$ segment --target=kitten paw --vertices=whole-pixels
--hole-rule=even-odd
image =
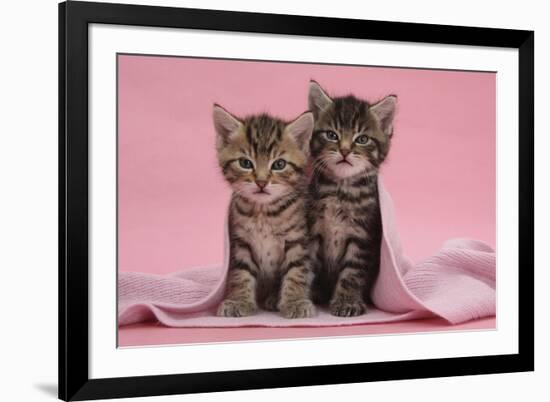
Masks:
[[[256,304],[252,302],[246,301],[238,301],[226,299],[219,306],[217,312],[217,316],[230,317],[242,317],[251,315],[256,312],[257,308]]]
[[[268,311],[277,311],[279,310],[278,305],[279,299],[277,295],[269,295],[264,302],[264,309]]]
[[[358,316],[364,314],[367,310],[367,306],[363,301],[357,300],[335,300],[330,303],[330,310],[331,314],[336,316],[347,317]]]
[[[316,314],[316,310],[314,305],[309,299],[304,299],[286,303],[282,303],[279,305],[279,309],[283,317],[292,319],[293,318],[308,318],[312,317]]]

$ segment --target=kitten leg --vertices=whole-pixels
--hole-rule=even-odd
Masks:
[[[329,306],[331,314],[338,316],[357,316],[365,313],[367,308],[363,298],[363,291],[366,285],[365,267],[361,268],[351,267],[346,267],[340,272],[336,286],[331,300]]]
[[[367,274],[371,268],[370,266],[370,260],[366,259],[371,255],[367,251],[369,242],[368,238],[364,240],[359,239],[355,237],[349,237],[346,241],[340,260],[341,269],[338,278],[329,306],[331,313],[337,316],[357,316],[365,313],[367,309],[364,299],[364,295],[367,284]]]
[[[283,276],[281,282],[280,293],[279,310],[284,318],[303,318],[315,316],[315,308],[310,298],[310,293],[313,276],[311,268],[308,246],[309,248],[309,243],[305,226],[299,231],[293,233],[294,240],[285,240],[284,253],[284,259],[282,267]]]
[[[304,250],[304,254],[300,259],[291,261],[285,265],[289,268],[283,277],[281,285],[279,307],[281,314],[286,318],[305,318],[315,316],[315,308],[310,298],[310,291],[313,275]]]
[[[312,277],[312,273],[310,269],[304,266],[292,268],[287,272],[282,281],[281,292],[280,296],[279,309],[282,315],[286,318],[306,318],[314,316],[316,312],[315,308],[309,296]]]
[[[217,312],[217,316],[234,317],[249,316],[257,311],[256,295],[256,279],[249,270],[235,268],[229,270],[227,281],[227,295],[225,299],[218,308]]]

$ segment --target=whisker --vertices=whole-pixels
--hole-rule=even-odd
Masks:
[[[322,157],[314,161],[313,165],[312,178],[315,178],[316,175],[321,174],[323,170],[328,166],[329,160],[327,157]],[[312,180],[312,184],[313,182],[316,190],[320,187],[316,181],[317,180]]]

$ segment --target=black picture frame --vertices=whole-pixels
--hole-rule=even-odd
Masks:
[[[221,391],[435,377],[528,371],[534,370],[534,40],[533,31],[327,18],[131,5],[71,1],[59,4],[59,396],[62,400],[81,400]],[[88,224],[88,27],[90,23],[180,28],[223,31],[313,36],[514,48],[519,51],[519,95],[518,99],[519,121],[519,257],[518,264],[519,286],[519,341],[517,354],[466,357],[289,368],[96,379],[89,379],[88,318]]]

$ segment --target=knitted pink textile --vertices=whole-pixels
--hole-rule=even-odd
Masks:
[[[232,327],[255,326],[281,327],[296,326],[334,326],[389,322],[428,317],[440,317],[452,324],[495,315],[496,307],[495,289],[496,257],[494,250],[482,242],[464,239],[455,239],[447,241],[438,253],[415,265],[405,256],[402,250],[396,226],[392,201],[380,180],[379,187],[383,232],[380,273],[373,289],[372,299],[374,304],[365,315],[354,317],[336,317],[319,308],[316,317],[304,319],[284,319],[276,313],[261,311],[252,316],[236,318],[217,317],[214,313],[223,296],[228,265],[228,242],[226,229],[225,260],[223,265],[192,268],[170,275],[155,275],[142,273],[124,272],[119,273],[119,326],[145,321],[156,320],[165,325],[175,327]]]

